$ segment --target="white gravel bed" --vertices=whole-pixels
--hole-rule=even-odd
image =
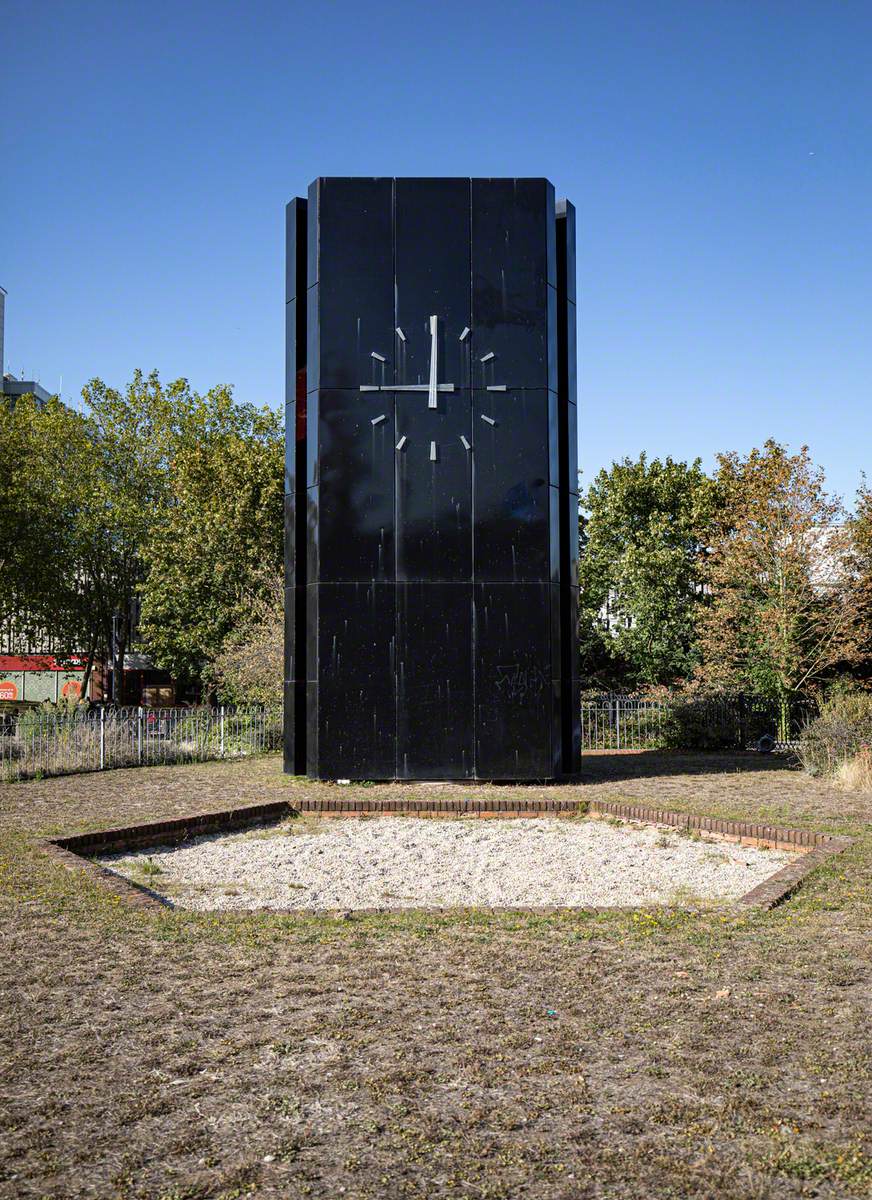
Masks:
[[[136,854],[105,856],[99,862],[168,896],[180,908],[199,910],[394,908],[441,906],[633,906],[652,903],[726,902],[739,897],[796,857],[789,853],[712,840],[697,840],[662,827],[572,819],[422,819],[405,816],[356,819],[300,819],[272,829],[199,838],[175,848],[159,847]]]

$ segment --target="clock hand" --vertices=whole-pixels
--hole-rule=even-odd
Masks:
[[[437,315],[430,315],[431,346],[430,369],[428,395],[428,408],[437,408],[437,357],[438,353],[437,334],[438,319]]]
[[[411,385],[387,384],[385,385],[361,385],[359,389],[362,392],[413,392],[430,393],[430,386],[422,384]],[[455,384],[437,384],[436,392],[455,392]]]
[[[438,316],[432,314],[429,319],[431,340],[431,347],[428,384],[380,384],[360,385],[360,392],[426,392],[428,396],[428,408],[436,409],[438,392],[451,393],[455,391],[454,383],[438,384]],[[385,357],[376,351],[371,351],[371,358],[381,363],[385,363]],[[402,341],[407,341],[401,327],[396,327],[395,332]],[[469,328],[465,326],[459,340],[464,341],[470,334]]]

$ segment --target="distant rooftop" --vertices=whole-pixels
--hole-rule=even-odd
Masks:
[[[45,404],[50,398],[51,394],[38,381],[28,380],[19,380],[10,374],[4,374],[2,381],[2,392],[4,396],[16,397],[33,394],[40,404]]]

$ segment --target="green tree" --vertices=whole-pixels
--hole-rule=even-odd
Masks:
[[[145,573],[144,551],[153,527],[167,501],[168,452],[174,415],[192,401],[186,380],[178,380],[165,389],[155,371],[147,376],[138,370],[123,392],[109,387],[99,379],[92,379],[81,393],[90,411],[87,420],[90,461],[79,484],[76,539],[80,570],[81,603],[85,617],[85,637],[90,659],[96,653],[108,660],[113,642],[113,616],[121,615],[117,653],[121,663],[129,641],[127,621]]]
[[[231,631],[217,655],[211,670],[221,701],[231,703],[255,703],[267,705],[281,705],[283,696],[284,589],[282,576],[269,569],[253,579],[250,607],[240,624]]]
[[[711,604],[700,610],[701,678],[710,685],[760,692],[781,700],[784,726],[790,697],[812,689],[840,664],[855,657],[859,594],[853,562],[851,529],[839,500],[826,494],[823,472],[813,464],[807,446],[791,456],[784,447],[771,439],[745,459],[734,453],[719,456],[718,481],[726,500],[708,559],[706,578],[711,590]]]
[[[615,686],[670,684],[691,674],[698,660],[696,616],[703,597],[702,578],[703,559],[719,498],[717,486],[705,474],[698,459],[690,465],[667,458],[649,461],[644,452],[636,462],[628,459],[600,471],[584,498],[580,567],[580,638],[583,674]]]
[[[231,388],[221,386],[201,396],[186,391],[178,396],[166,446],[168,465],[164,495],[143,546],[145,571],[139,591],[141,602],[140,635],[157,664],[185,682],[211,677],[211,665],[232,632],[246,623],[253,601],[267,588],[265,571],[279,572],[283,555],[283,437],[281,417],[267,408],[234,403]]]
[[[90,429],[86,421],[55,398],[40,406],[32,396],[17,398],[14,406],[0,402],[0,568],[5,585],[0,591],[0,621],[23,646],[50,639],[59,657],[82,649],[88,642],[88,611],[83,589],[81,532],[82,492],[92,461]]]
[[[280,417],[269,410],[234,404],[230,388],[219,387],[200,397],[183,378],[164,387],[155,371],[147,376],[138,371],[122,391],[93,378],[82,391],[87,413],[77,414],[55,399],[41,407],[28,397],[0,407],[0,560],[5,586],[0,591],[0,620],[13,624],[23,639],[50,635],[55,645],[70,652],[87,652],[88,676],[95,659],[109,657],[114,614],[129,615],[137,598],[142,600],[141,637],[159,665],[188,681],[201,677],[230,633],[250,615],[251,606],[268,587],[264,571],[275,573],[281,562],[283,442]],[[119,652],[123,657],[128,635],[122,625]]]

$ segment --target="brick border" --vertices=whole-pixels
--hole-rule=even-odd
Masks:
[[[244,829],[307,813],[331,817],[387,816],[503,818],[533,818],[544,815],[586,815],[595,819],[612,817],[622,820],[669,826],[743,844],[798,852],[799,857],[734,902],[733,910],[769,910],[789,897],[812,871],[851,845],[854,839],[812,831],[721,819],[620,802],[550,799],[515,801],[501,798],[482,800],[372,800],[342,797],[335,799],[284,801],[253,805],[156,822],[41,840],[40,848],[66,869],[82,869],[93,879],[137,908],[175,911],[171,900],[94,862],[92,856],[115,853],[144,846],[175,845],[195,837]],[[518,905],[504,908],[434,906],[421,909],[383,907],[351,910],[293,909],[203,910],[224,915],[236,912],[348,918],[354,915],[411,913],[513,912],[546,915],[574,912],[626,912],[660,905],[622,906],[558,906],[536,907]]]

